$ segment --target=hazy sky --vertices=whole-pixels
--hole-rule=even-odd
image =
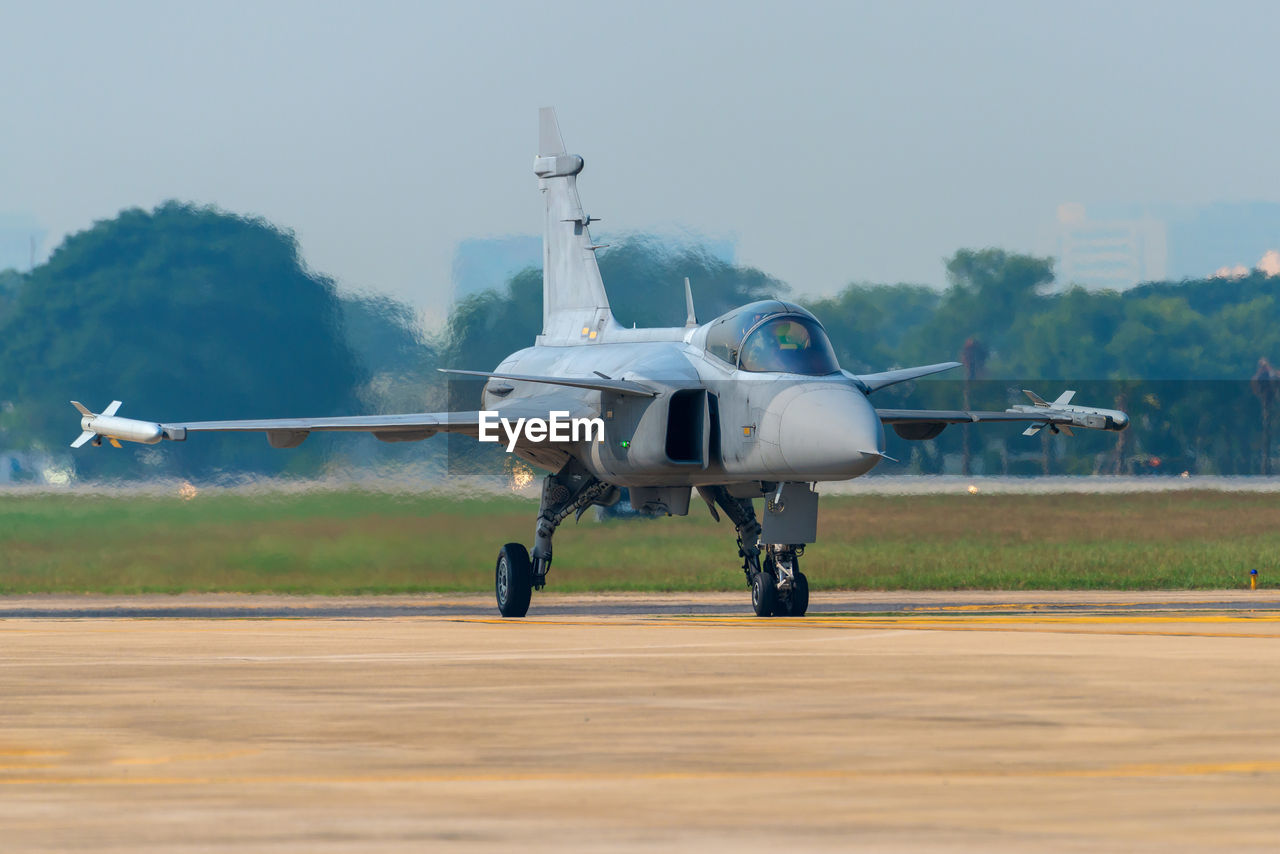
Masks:
[[[453,246],[461,237],[540,232],[542,213],[532,170],[538,106],[556,105],[569,149],[586,157],[580,189],[599,238],[619,231],[684,229],[737,239],[739,259],[779,276],[801,294],[829,293],[851,280],[943,282],[942,258],[962,246],[1034,250],[1037,232],[1061,202],[1188,203],[1280,199],[1279,5],[1270,3],[1077,2],[833,3],[358,3],[35,3],[0,0],[0,212],[32,213],[51,232],[47,246],[124,208],[179,198],[263,216],[296,232],[308,263],[348,288],[391,292],[438,316],[448,293]]]

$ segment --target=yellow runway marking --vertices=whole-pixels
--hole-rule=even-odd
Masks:
[[[1180,623],[1267,622],[1280,622],[1280,614],[1269,613],[1260,615],[1202,614],[1177,616],[1165,614],[1157,615],[1138,614],[1128,615],[1108,614],[1104,615],[1086,614],[1045,615],[1025,616],[1020,615],[934,616],[916,614],[906,615],[816,615],[799,618],[775,618],[767,620],[756,617],[728,616],[695,616],[684,619],[717,622],[736,622],[767,625],[803,625],[827,623],[872,622],[880,623],[923,622],[978,624],[1005,623],[1032,624],[1046,622],[1083,623],[1174,622]]]
[[[1223,632],[1159,630],[1157,626],[1232,625],[1250,625],[1280,623],[1280,615],[1267,614],[1259,616],[1232,615],[1158,616],[1086,615],[1028,616],[878,616],[814,617],[765,620],[753,617],[691,617],[677,622],[685,624],[740,626],[876,629],[894,628],[904,630],[973,631],[1008,630],[1052,632],[1070,631],[1065,627],[1076,626],[1098,627],[1099,631],[1077,630],[1072,633],[1257,638],[1277,638],[1280,634],[1267,632]],[[1154,627],[1148,630],[1109,628],[1131,625],[1148,625]]]
[[[957,605],[913,605],[904,607],[903,611],[914,612],[964,612],[1004,610],[1031,611],[1041,609],[1068,608],[1078,609],[1085,608],[1111,609],[1130,608],[1145,606],[1143,610],[1175,611],[1186,610],[1188,606],[1201,605],[1228,604],[1222,600],[1213,599],[1209,600],[1190,600],[1171,602],[1076,602],[1010,603],[977,603]]]
[[[1141,611],[1130,614],[1046,614],[932,615],[925,613],[883,614],[814,614],[799,618],[761,618],[750,615],[723,615],[671,614],[653,615],[639,614],[568,620],[532,616],[522,620],[466,616],[424,617],[420,619],[467,623],[518,626],[593,626],[634,625],[657,622],[678,625],[692,623],[795,626],[865,622],[896,623],[908,621],[913,622],[1014,623],[1023,624],[1045,622],[1089,623],[1162,622],[1280,622],[1280,613],[1273,611],[1261,613],[1211,613],[1183,614]]]
[[[688,615],[630,615],[617,618],[574,620],[534,618],[521,621],[497,618],[459,617],[439,618],[451,622],[486,625],[505,625],[517,630],[523,626],[617,628],[658,624],[673,627],[747,627],[775,631],[784,628],[876,630],[891,629],[922,631],[1012,631],[1149,636],[1278,639],[1280,632],[1217,632],[1202,630],[1159,629],[1158,626],[1251,625],[1280,623],[1280,614],[1269,612],[1261,614],[1143,614],[1054,614],[1018,615],[931,615],[913,614],[881,615],[815,615],[802,618],[778,618],[766,619],[750,616]],[[1130,625],[1152,626],[1148,629],[1106,628]]]

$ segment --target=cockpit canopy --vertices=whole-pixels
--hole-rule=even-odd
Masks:
[[[707,352],[744,371],[759,372],[784,372],[815,376],[839,372],[838,362],[823,327],[811,313],[797,305],[775,300],[767,300],[750,304],[722,316],[710,324],[706,340]]]

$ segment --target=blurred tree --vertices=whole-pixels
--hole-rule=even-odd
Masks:
[[[980,379],[985,367],[988,354],[987,348],[976,338],[969,337],[958,355],[964,371],[963,396],[963,409],[967,410],[971,409],[971,387],[974,381]],[[962,474],[966,476],[971,475],[971,425],[965,424],[962,428]]]
[[[542,270],[527,268],[508,280],[505,291],[490,290],[469,296],[454,307],[447,324],[444,366],[468,370],[492,370],[509,354],[521,348],[532,346],[542,327]]]
[[[1015,328],[1009,330],[1001,370],[1004,375],[1036,379],[1068,379],[1105,378],[1125,374],[1107,348],[1124,316],[1125,304],[1120,294],[1112,292],[1089,292],[1079,288],[1072,288],[1064,293],[1044,300],[1039,310],[1021,319]]]
[[[835,297],[806,302],[806,306],[821,320],[831,339],[842,367],[855,373],[868,373],[907,365],[907,351],[920,345],[911,339],[932,318],[943,298],[941,291],[924,286],[907,284],[883,285],[856,283],[848,286]]]
[[[1275,370],[1265,358],[1259,358],[1257,369],[1251,380],[1251,389],[1260,402],[1261,410],[1262,432],[1261,473],[1265,476],[1271,475],[1272,418],[1275,401],[1280,395],[1280,373]]]
[[[915,357],[923,362],[939,360],[939,354],[957,353],[968,338],[976,336],[984,341],[993,359],[1003,366],[1011,355],[1005,352],[1017,339],[1016,331],[1026,318],[1043,307],[1048,300],[1040,293],[1053,282],[1052,259],[1009,253],[1003,250],[989,248],[981,250],[960,250],[947,262],[946,269],[950,285],[935,313],[922,329],[923,335],[914,342]]]
[[[24,279],[23,274],[13,269],[0,270],[0,327],[2,327],[13,308],[19,290]]]
[[[66,239],[49,260],[25,277],[13,310],[0,333],[0,399],[15,404],[8,420],[13,433],[48,451],[65,447],[78,429],[68,399],[79,399],[97,412],[114,396],[126,401],[121,413],[166,421],[332,414],[352,411],[363,375],[343,337],[341,310],[332,282],[305,269],[293,237],[263,221],[170,201],[150,212],[133,208]],[[84,449],[72,457],[80,474],[136,476],[159,473],[206,475],[225,469],[265,472],[314,468],[321,463],[326,443],[314,437],[298,451],[273,451],[258,437],[210,437],[165,447],[164,452],[144,447]]]
[[[347,343],[363,368],[370,375],[402,375],[408,372],[417,372],[435,360],[435,351],[425,338],[409,305],[382,294],[343,294],[340,298],[342,326]]]
[[[782,282],[754,268],[735,265],[713,256],[699,246],[671,246],[654,237],[634,236],[617,242],[598,256],[601,272],[615,317],[623,326],[654,327],[683,326],[687,317],[683,280],[689,277],[698,319],[705,322],[744,304],[761,299],[784,296],[789,289]]]

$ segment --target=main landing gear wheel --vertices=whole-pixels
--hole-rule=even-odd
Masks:
[[[508,543],[502,547],[498,556],[495,573],[495,590],[498,607],[502,616],[520,618],[526,616],[530,603],[532,592],[532,566],[527,549],[520,543]]]
[[[805,615],[809,602],[809,589],[807,577],[797,569],[794,575],[792,591],[785,616],[800,617]]]
[[[780,567],[774,555],[770,554],[765,557],[763,575],[774,580],[775,587],[772,614],[757,614],[761,616],[794,617],[801,617],[806,614],[809,602],[809,590],[807,578],[799,569],[799,558],[793,555],[786,559],[786,563]],[[790,584],[780,580],[790,577]],[[755,600],[753,585],[753,605]]]
[[[751,587],[753,608],[756,615],[762,617],[768,617],[774,614],[777,604],[777,592],[776,581],[773,575],[765,571],[760,571],[753,574]]]

